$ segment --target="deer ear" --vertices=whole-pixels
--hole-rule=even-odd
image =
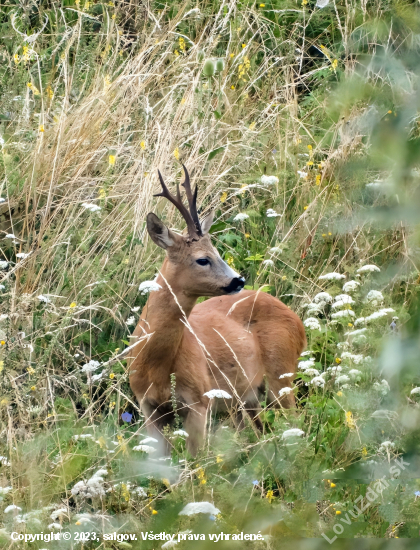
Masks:
[[[201,228],[203,235],[207,234],[210,230],[211,227],[213,223],[215,212],[214,210],[211,210],[206,216],[203,220],[200,221]]]
[[[168,248],[174,245],[181,237],[177,235],[168,229],[164,223],[153,213],[149,213],[147,216],[147,229],[150,236],[154,243],[158,246],[166,250]]]

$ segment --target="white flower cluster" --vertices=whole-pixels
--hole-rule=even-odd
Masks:
[[[279,181],[278,177],[274,176],[272,176],[262,175],[260,179],[262,185],[274,185],[278,183]]]
[[[294,373],[287,373],[280,375],[279,378],[280,379],[292,377],[296,376],[295,375]]]
[[[366,300],[376,306],[379,302],[383,302],[384,298],[382,293],[380,291],[372,290],[366,295]]]
[[[81,371],[85,373],[89,373],[93,372],[98,369],[101,365],[101,363],[95,360],[91,360],[87,363],[82,366]]]
[[[367,265],[363,266],[357,270],[357,273],[376,272],[380,272],[380,268],[375,265],[371,264],[372,265]]]
[[[0,260],[0,269],[3,270],[7,269],[7,268],[9,265],[10,264],[6,261]]]
[[[278,247],[274,247],[270,248],[269,252],[272,254],[280,254],[284,251],[280,248]]]
[[[17,253],[16,256],[18,259],[24,259],[28,258],[31,254],[32,253]]]
[[[362,372],[356,369],[351,369],[348,373],[352,380],[356,381],[356,382],[361,380]]]
[[[142,444],[141,444],[134,447],[133,446],[133,451],[139,451],[144,452],[148,454],[151,454],[157,451],[156,450],[154,447],[148,445]]]
[[[263,265],[267,267],[271,267],[274,266],[274,261],[270,259],[267,259],[263,261],[262,264]]]
[[[298,362],[298,368],[305,371],[310,368],[313,368],[315,365],[315,360],[311,358],[311,359],[306,360]]]
[[[5,514],[12,512],[20,511],[23,509],[18,506],[13,504],[8,506],[7,506],[4,511]]]
[[[319,387],[323,388],[325,384],[325,380],[323,376],[319,375],[320,376],[316,376],[310,381],[311,385],[316,386],[314,387]]]
[[[348,317],[355,317],[355,312],[349,309],[344,309],[346,310],[341,310],[334,313],[332,313],[331,317],[334,319]]]
[[[347,293],[356,291],[358,286],[360,286],[360,283],[354,280],[353,280],[346,282],[343,286],[343,291]]]
[[[52,302],[51,301],[51,299],[47,296],[49,295],[42,295],[42,294],[37,297],[41,302],[48,303]]]
[[[267,209],[266,214],[267,217],[280,217],[283,215],[281,214],[276,212],[275,210],[271,209]]]
[[[249,218],[249,215],[248,215],[244,213],[239,213],[234,217],[233,221],[236,222],[240,222],[245,220]]]
[[[360,354],[358,355],[352,354],[349,352],[344,352],[340,355],[342,360],[348,359],[354,363],[354,364],[358,365],[362,364],[365,360],[364,356]]]
[[[2,456],[0,454],[0,465],[5,466],[3,467],[10,466],[10,463],[6,456]]]
[[[178,436],[185,437],[185,438],[189,437],[189,434],[185,431],[181,429],[177,429],[179,430],[175,430],[173,433],[174,436]]]
[[[420,387],[416,387],[411,390],[410,395],[420,395]]]
[[[83,202],[82,207],[91,212],[96,212],[101,210],[101,207],[98,205],[91,203],[84,203]]]
[[[334,272],[331,272],[318,277],[319,280],[337,280],[345,279],[345,275]]]
[[[136,324],[136,318],[134,316],[130,316],[126,321],[126,325],[129,326],[135,326]]]
[[[321,324],[320,326],[319,320],[313,317],[308,317],[303,323],[305,327],[310,329],[311,330],[320,330],[321,328]]]
[[[78,441],[80,438],[81,440],[88,439],[93,439],[93,435],[88,433],[84,434],[74,435],[73,438],[74,441]]]
[[[377,391],[384,396],[391,390],[387,381],[383,379],[381,382],[375,382],[373,385],[373,389]]]
[[[204,514],[208,514],[216,516],[216,515],[220,514],[220,510],[213,505],[209,502],[194,502],[192,503],[188,503],[179,513],[179,515],[185,515],[189,516],[202,513]]]
[[[290,387],[284,387],[279,390],[279,396],[280,398],[284,396],[284,395],[288,395],[293,392],[293,389]]]
[[[155,281],[143,281],[139,286],[139,290],[143,296],[144,295],[153,291],[157,291],[161,289],[162,287]]]
[[[71,490],[72,495],[84,498],[93,498],[105,496],[104,479],[102,478],[108,474],[107,470],[103,469],[100,469],[89,479],[87,481],[83,480],[76,483]]]
[[[333,299],[331,295],[329,293],[325,292],[319,292],[313,299],[313,303],[324,305],[332,303]]]
[[[283,432],[282,437],[284,439],[286,439],[296,437],[301,437],[304,435],[304,431],[300,429],[296,428],[291,428],[293,429],[289,429]]]
[[[232,397],[230,394],[223,390],[218,389],[214,389],[204,393],[204,396],[208,397],[209,399],[218,398],[231,399]]]

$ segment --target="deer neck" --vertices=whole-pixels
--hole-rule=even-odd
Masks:
[[[166,258],[156,281],[162,288],[157,291],[152,291],[142,312],[141,319],[139,324],[145,332],[152,335],[142,350],[139,357],[142,363],[150,367],[170,369],[172,365],[181,343],[185,327],[184,323],[189,316],[196,302],[196,297],[186,295],[180,287],[176,274],[169,264]]]

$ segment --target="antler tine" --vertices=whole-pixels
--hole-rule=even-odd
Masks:
[[[190,179],[189,174],[184,164],[182,164],[183,169],[185,174],[185,179],[183,184],[182,184],[186,191],[191,216],[196,226],[198,232],[201,236],[201,227],[199,219],[196,205],[198,189],[197,184],[193,194],[191,190]]]
[[[154,196],[159,196],[163,197],[167,199],[179,210],[187,224],[188,232],[189,237],[192,238],[200,236],[194,221],[190,213],[183,203],[181,197],[179,189],[179,185],[177,183],[177,197],[171,194],[167,187],[159,170],[158,171],[159,179],[163,190],[162,193],[155,194]]]

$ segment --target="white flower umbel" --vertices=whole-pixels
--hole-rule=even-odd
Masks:
[[[294,373],[287,373],[280,375],[279,378],[280,379],[292,377],[296,376],[295,375]]]
[[[325,379],[321,376],[317,376],[311,379],[310,384],[316,387],[320,387],[323,388],[325,384]]]
[[[28,258],[31,254],[32,253],[17,253],[16,256],[18,259],[24,259]]]
[[[380,272],[380,268],[375,265],[371,264],[369,265],[367,265],[363,266],[357,270],[357,273],[377,272]]]
[[[185,431],[181,429],[177,430],[176,429],[173,433],[174,436],[189,437],[189,434]]]
[[[133,451],[139,451],[144,452],[148,454],[152,454],[152,453],[156,452],[156,450],[155,448],[148,445],[138,445],[134,447],[133,446]]]
[[[105,373],[105,371],[103,371],[100,373],[92,375],[90,379],[88,379],[88,383],[91,384],[93,384],[97,382],[102,379],[102,378]]]
[[[367,331],[367,329],[365,326],[364,328],[355,330],[354,331],[350,331],[345,333],[345,336],[347,336],[351,337],[360,335]]]
[[[334,280],[339,281],[337,280],[345,279],[345,275],[334,272],[331,272],[318,277],[319,280]]]
[[[138,442],[141,444],[156,443],[158,443],[158,440],[152,437],[146,437],[146,438]]]
[[[57,530],[61,530],[62,528],[61,524],[54,522],[47,526],[49,530],[53,530],[53,529]]]
[[[391,308],[384,308],[379,310],[364,318],[364,322],[368,323],[388,316],[389,313],[393,313],[396,311]]]
[[[317,0],[316,4],[316,8],[317,7],[321,9],[324,8],[329,5],[329,0]]]
[[[309,368],[313,368],[315,365],[315,361],[314,359],[310,359],[308,360],[300,361],[298,364],[298,368],[302,370],[305,370]]]
[[[239,213],[234,217],[233,221],[236,222],[241,222],[249,218],[249,215],[248,215],[244,213]]]
[[[323,304],[323,305],[332,303],[333,299],[331,295],[329,293],[325,292],[320,292],[313,298],[313,302],[319,304]]]
[[[379,452],[382,452],[390,450],[395,448],[395,443],[394,443],[390,441],[385,441],[381,443],[379,448]]]
[[[296,437],[301,437],[304,435],[304,431],[300,429],[296,428],[291,428],[293,429],[289,429],[283,432],[282,437],[284,439],[286,439]]]
[[[410,395],[420,395],[420,387],[416,387],[414,388],[410,391]]]
[[[341,375],[335,379],[335,383],[338,385],[340,385],[348,383],[351,381],[350,377],[346,375]]]
[[[81,371],[85,373],[89,373],[93,372],[98,369],[101,365],[101,363],[95,360],[91,360],[87,363],[82,366]]]
[[[381,382],[375,382],[373,385],[373,389],[377,391],[384,396],[391,390],[387,381],[383,379]]]
[[[136,324],[136,318],[134,316],[130,316],[126,321],[126,325],[129,326],[135,326]]]
[[[284,387],[279,390],[279,396],[280,398],[284,396],[284,395],[288,395],[293,392],[293,389],[290,387]]]
[[[218,398],[231,399],[232,397],[230,394],[223,390],[218,389],[214,389],[204,393],[204,396],[208,397],[209,399]]]
[[[356,369],[351,369],[348,373],[352,380],[356,381],[360,381],[361,380],[362,372]]]
[[[350,303],[354,303],[354,301],[350,302],[345,301],[341,300],[338,300],[332,304],[332,309],[338,309],[346,306]]]
[[[366,300],[374,305],[376,305],[384,300],[383,294],[380,291],[372,290],[366,295]]]
[[[6,234],[4,238],[7,239],[17,239],[17,237],[12,233],[10,234]]]
[[[278,177],[274,176],[272,176],[262,175],[260,179],[262,185],[274,185],[278,183],[279,181]]]
[[[10,462],[8,461],[7,457],[3,456],[0,455],[0,465],[4,467],[9,466],[10,466]]]
[[[306,304],[307,309],[306,313],[311,316],[314,315],[320,314],[322,313],[324,304],[317,304],[313,302],[312,303]]]
[[[309,368],[304,371],[305,376],[306,375],[311,376],[318,376],[320,374],[318,370],[314,368]]]
[[[356,291],[360,283],[354,280],[353,280],[346,282],[343,286],[342,290],[347,293]]]
[[[337,374],[342,371],[342,367],[340,366],[332,366],[327,368],[327,371],[333,376]]]
[[[365,359],[365,358],[362,354],[356,355],[349,352],[343,352],[341,355],[341,359],[344,360],[348,359],[349,360],[353,362],[354,364],[359,365],[363,363]]]
[[[4,513],[8,514],[7,513],[20,511],[23,509],[18,506],[13,504],[8,506],[7,506],[4,511]]]
[[[270,248],[269,252],[272,254],[280,254],[284,251],[279,247],[273,247],[271,248]]]
[[[205,502],[198,502],[188,503],[179,513],[179,515],[185,515],[189,516],[202,513],[205,514],[210,514],[215,516],[220,514],[220,510],[213,505],[212,503],[203,501]]]
[[[51,513],[50,518],[54,521],[58,519],[59,517],[64,515],[65,513],[66,515],[68,514],[68,510],[65,508],[59,508]]]
[[[162,287],[157,282],[153,281],[143,281],[139,286],[139,290],[143,296],[144,295],[153,291],[157,291],[161,289]]]
[[[0,204],[6,202],[6,199],[2,197],[0,197]]]
[[[101,207],[98,205],[91,203],[84,203],[83,202],[82,207],[91,212],[96,212],[101,210]]]
[[[341,310],[334,313],[333,312],[331,316],[333,319],[342,318],[355,317],[355,312],[349,309],[344,309],[346,310]]]
[[[267,217],[280,217],[283,215],[281,214],[276,212],[275,210],[271,209],[267,209],[266,214]]]
[[[51,301],[51,299],[46,295],[42,295],[42,294],[37,297],[41,302],[48,303],[52,302]]]
[[[3,270],[7,269],[7,268],[9,265],[10,264],[6,261],[0,260],[0,269]]]
[[[345,304],[351,304],[355,303],[354,299],[350,296],[346,294],[340,294],[336,296],[335,295],[334,301],[335,299],[335,303],[340,302],[344,303]],[[334,307],[334,303],[333,306],[331,307]]]
[[[88,433],[87,434],[83,434],[75,435],[71,438],[75,441],[78,441],[80,438],[81,440],[88,439],[93,439],[93,435]]]
[[[313,317],[308,317],[303,323],[305,327],[310,329],[311,330],[320,330],[321,328],[321,326],[318,320],[319,319],[317,319]]]

